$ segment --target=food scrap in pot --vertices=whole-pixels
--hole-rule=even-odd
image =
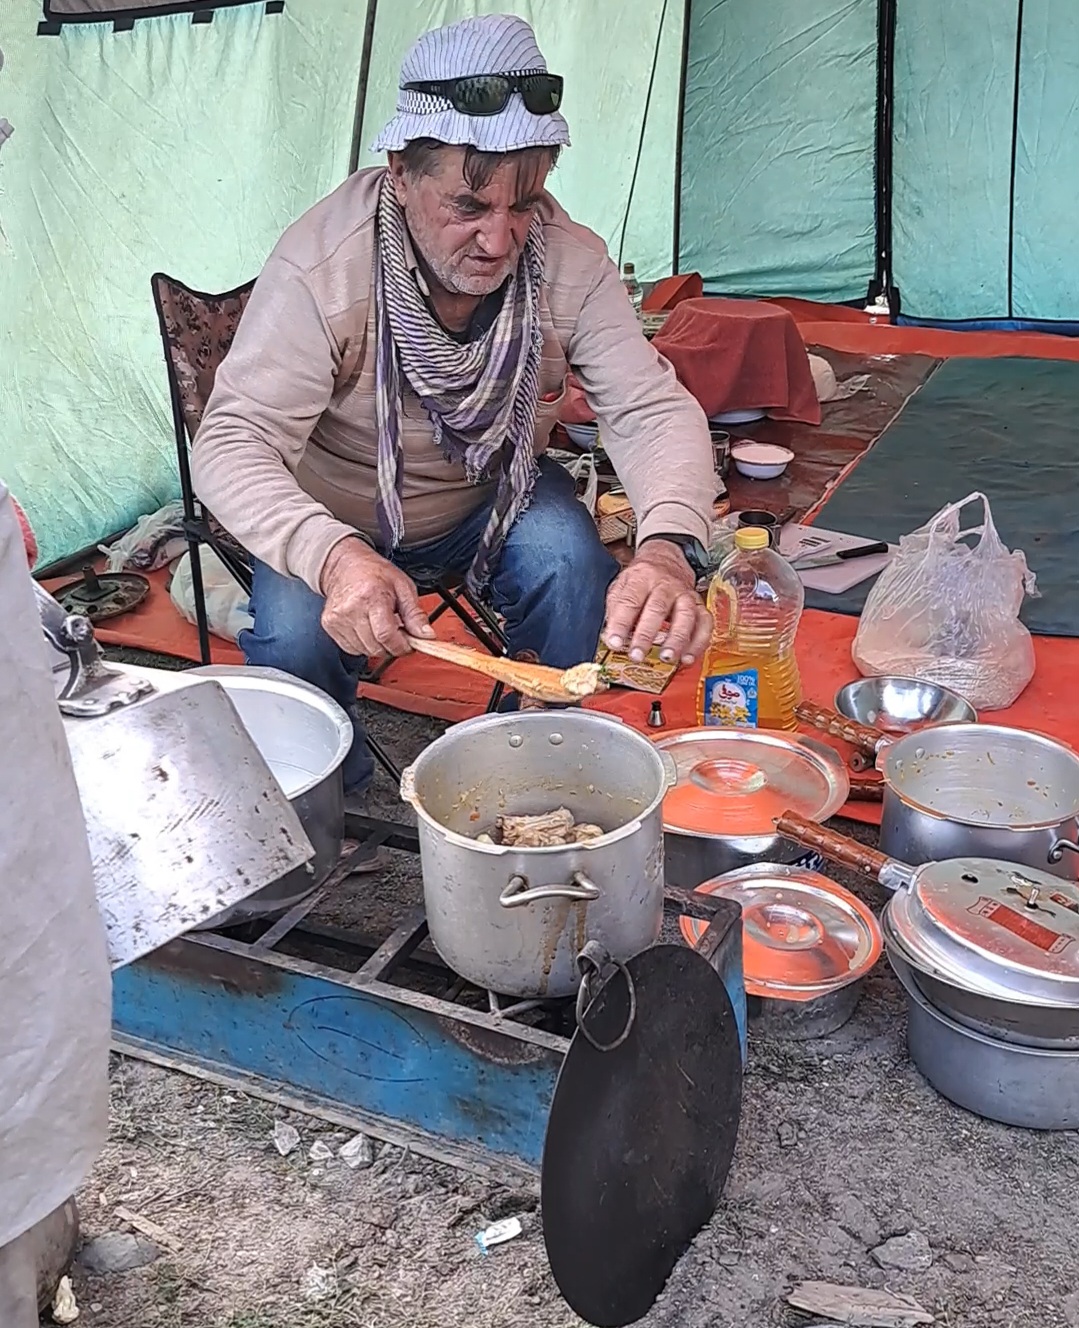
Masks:
[[[605,832],[600,826],[589,823],[576,823],[571,812],[565,807],[539,815],[505,815],[498,817],[494,833],[485,832],[476,837],[476,842],[522,848],[552,847],[591,842],[601,837]]]

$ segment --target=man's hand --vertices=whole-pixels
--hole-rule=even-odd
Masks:
[[[360,539],[351,537],[338,543],[330,552],[321,574],[321,586],[325,601],[321,622],[326,632],[347,654],[371,656],[386,654],[401,656],[407,654],[410,648],[406,635],[431,638],[436,634],[421,607],[415,585],[407,576]]]
[[[608,593],[603,639],[612,650],[626,650],[634,661],[642,661],[666,622],[669,626],[662,642],[661,658],[668,663],[678,659],[684,664],[693,663],[705,649],[712,631],[712,620],[695,590],[695,576],[680,549],[668,541],[656,539],[642,544],[631,563],[614,581]]]

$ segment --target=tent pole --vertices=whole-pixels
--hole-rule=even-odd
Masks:
[[[679,257],[682,252],[682,142],[686,120],[686,79],[690,62],[690,22],[694,8],[694,0],[687,0],[682,17],[682,71],[679,75],[678,90],[678,131],[675,135],[675,182],[674,233],[672,244],[674,251],[671,261],[671,273],[677,276],[680,269]]]
[[[877,100],[875,137],[875,274],[867,296],[867,305],[886,306],[893,319],[898,312],[898,293],[894,286],[892,270],[892,222],[894,123],[894,63],[897,14],[897,0],[878,0]]]
[[[672,275],[680,272],[682,180],[684,120],[692,9],[692,0],[685,0],[683,20],[682,45],[675,151],[674,176],[673,237]]]
[[[368,0],[355,105],[354,119],[348,171],[349,175],[355,173],[358,167],[361,150],[361,142],[366,105],[378,4],[378,0]]]

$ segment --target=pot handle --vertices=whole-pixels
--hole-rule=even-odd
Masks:
[[[1055,841],[1048,854],[1048,863],[1053,864],[1057,864],[1061,862],[1066,850],[1079,854],[1079,843],[1063,838]]]
[[[834,737],[838,737],[871,756],[875,756],[886,736],[878,730],[849,719],[830,709],[807,702],[801,702],[796,706],[795,714],[798,719]]]
[[[400,790],[401,800],[415,807],[416,803],[415,766],[409,766],[401,773]]]
[[[656,753],[659,755],[664,771],[665,784],[668,791],[678,783],[678,771],[676,763],[670,753],[664,750],[660,750]]]
[[[791,811],[787,811],[775,820],[777,830],[781,835],[803,846],[814,850],[833,862],[878,879],[887,874],[893,862],[886,855],[830,830]]]
[[[574,901],[592,901],[600,897],[600,890],[582,871],[575,871],[569,883],[529,887],[527,878],[519,874],[512,877],[498,899],[502,907],[511,908],[522,906],[548,899],[566,899]]]

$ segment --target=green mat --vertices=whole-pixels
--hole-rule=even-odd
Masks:
[[[816,522],[823,528],[893,542],[924,524],[942,507],[976,490],[987,494],[1000,536],[1008,547],[1021,549],[1037,576],[1041,599],[1027,599],[1021,616],[1032,632],[1047,635],[1079,637],[1079,363],[1021,358],[1000,359],[953,359],[945,362],[913,398],[823,508]],[[873,584],[871,580],[840,596],[807,591],[806,606],[858,615]]]

